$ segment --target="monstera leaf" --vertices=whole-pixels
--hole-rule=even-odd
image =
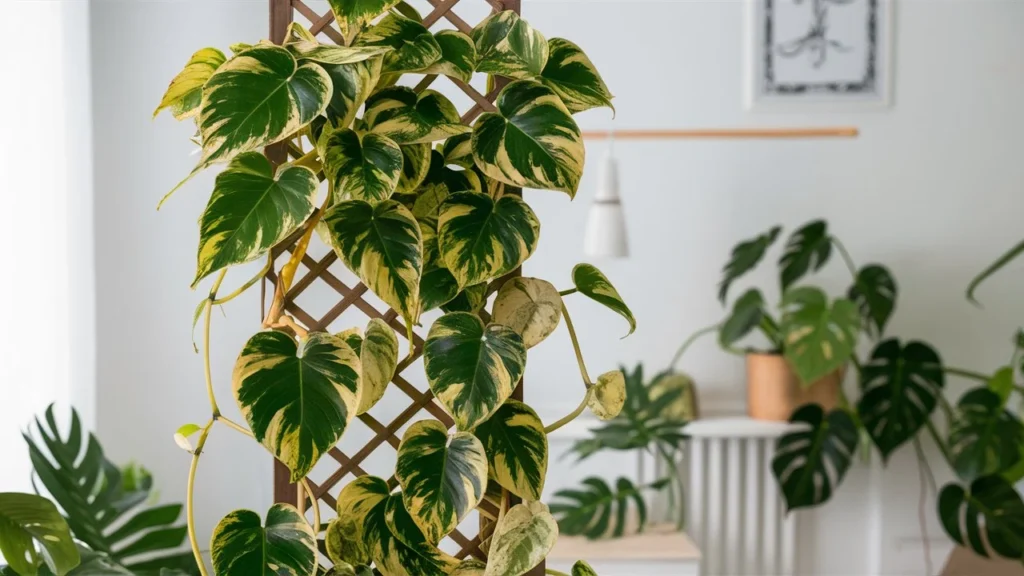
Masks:
[[[23,576],[36,576],[40,564],[45,562],[48,568],[59,576],[63,576],[80,563],[80,556],[66,522],[52,502],[38,495],[18,493],[0,493],[0,551],[17,573]],[[37,543],[43,549],[41,554],[36,547]]]
[[[425,73],[434,74],[441,74],[456,78],[468,83],[471,79],[477,63],[478,55],[473,40],[464,33],[454,30],[442,30],[434,35],[435,39],[439,46],[442,54],[441,59],[424,70]]]
[[[763,258],[767,250],[775,241],[781,231],[781,227],[775,226],[767,232],[749,240],[744,241],[734,247],[729,261],[723,269],[723,278],[719,285],[719,299],[724,305],[730,284],[735,280],[756,267]]]
[[[561,318],[562,299],[555,287],[544,279],[516,277],[508,280],[498,292],[492,311],[492,322],[510,327],[521,336],[526,347],[530,348],[538,344],[550,335],[557,327]]]
[[[877,345],[860,373],[862,394],[857,406],[858,413],[870,436],[885,460],[901,445],[911,439],[924,426],[934,409],[943,390],[944,378],[941,361],[934,349],[922,342],[911,342],[903,347],[897,339],[889,339]]]
[[[290,469],[293,483],[304,478],[323,454],[337,443],[354,416],[360,401],[359,373],[361,368],[359,358],[348,344],[338,337],[322,333],[312,333],[303,344],[302,357],[298,356],[298,345],[292,337],[280,331],[259,332],[249,339],[235,364],[232,381],[235,398],[256,439]]]
[[[480,23],[473,31],[472,37],[479,55],[476,72],[521,79],[532,78],[541,74],[548,59],[548,43],[542,34],[533,28],[515,12],[505,10],[493,15]]]
[[[617,481],[614,489],[599,477],[590,477],[583,480],[581,487],[576,489],[564,489],[555,493],[550,509],[557,519],[560,532],[568,536],[583,536],[593,540],[610,536],[614,538],[622,537],[626,532],[628,511],[631,506],[635,508],[638,521],[636,531],[642,532],[647,522],[647,508],[643,493],[644,489],[660,489],[667,485],[668,479],[663,479],[648,486],[638,487],[625,477],[620,477]]]
[[[224,171],[217,176],[213,192],[200,220],[200,238],[197,269],[193,289],[205,276],[229,266],[247,262],[259,257],[294,231],[313,212],[318,182],[312,170],[303,167],[287,166],[274,173],[274,168],[265,156],[255,151],[236,156]]]
[[[615,418],[620,413],[624,406],[626,398],[625,378],[623,372],[619,370],[607,372],[599,376],[598,380],[588,391],[588,406],[593,414],[601,420],[607,421]]]
[[[636,328],[636,322],[634,316],[617,291],[604,274],[591,264],[581,263],[573,267],[572,276],[575,287],[580,293],[592,299],[617,313],[628,321],[630,329],[626,336],[632,335]]]
[[[764,309],[765,305],[764,299],[760,291],[752,288],[746,292],[734,303],[732,312],[722,325],[719,331],[719,341],[721,346],[728,349],[734,344],[749,334],[752,330],[760,325],[765,317]]]
[[[404,507],[429,542],[436,543],[453,530],[480,503],[486,487],[488,462],[482,443],[470,433],[460,432],[449,438],[447,429],[439,421],[423,420],[412,425],[405,434],[399,447],[395,474],[402,487]]]
[[[457,109],[444,95],[432,90],[427,90],[417,93],[409,87],[394,86],[379,91],[366,100],[366,110],[363,118],[373,133],[385,135],[400,144],[427,143],[445,139],[451,136],[471,132],[471,128],[462,123]]]
[[[452,415],[460,431],[469,431],[490,417],[511,394],[521,377],[525,367],[526,353],[521,337],[508,327],[497,325],[485,326],[477,316],[464,312],[455,312],[441,316],[431,327],[424,345],[424,364],[431,390]]]
[[[512,507],[501,518],[496,525],[484,576],[522,576],[541,563],[553,547],[558,537],[558,525],[545,504],[538,502],[526,502]]]
[[[965,393],[958,403],[949,434],[949,451],[953,466],[959,477],[966,481],[972,481],[983,476],[998,474],[1015,466],[1021,458],[1020,446],[1024,441],[1024,427],[1017,418],[1005,410],[999,396],[987,388],[977,388]]]
[[[449,196],[440,207],[438,230],[438,244],[441,256],[446,266],[462,286],[473,285],[505,274],[515,269],[530,256],[536,247],[540,231],[540,224],[535,214],[524,201],[514,196],[504,196],[496,201],[486,194],[474,192],[460,192]]]
[[[361,200],[373,205],[388,199],[395,191],[402,173],[403,161],[402,151],[395,142],[383,135],[371,133],[362,133],[346,128],[325,134],[317,145],[324,164],[324,173],[333,186],[337,200]]]
[[[864,267],[858,272],[853,285],[849,288],[848,298],[855,303],[858,307],[867,327],[880,336],[884,331],[886,325],[894,309],[898,290],[895,280],[889,271],[884,266],[873,264]]]
[[[394,50],[384,55],[383,72],[390,73],[418,72],[423,71],[439,61],[442,57],[442,50],[437,40],[421,23],[394,13],[389,13],[376,24],[359,35],[355,44],[359,46],[380,46],[389,47]]]
[[[820,289],[812,287],[799,287],[787,291],[782,298],[783,315],[780,327],[784,341],[784,355],[806,387],[819,379],[844,366],[853,353],[860,322],[855,303],[845,299],[836,299],[830,307],[826,295]]]
[[[398,361],[399,345],[397,337],[393,329],[381,319],[375,318],[370,320],[358,353],[360,358],[361,368],[361,393],[360,400],[356,414],[363,414],[371,408],[382,398],[389,383],[394,376]]]
[[[778,262],[781,270],[780,280],[783,291],[793,285],[810,270],[816,271],[826,264],[831,254],[832,245],[826,222],[822,220],[813,221],[794,231],[786,245],[784,253]]]
[[[431,157],[431,147],[429,143],[421,143],[419,144],[408,144],[400,146],[403,157],[403,165],[397,187],[398,193],[413,193],[425,180],[429,172]]]
[[[1024,558],[1024,502],[1012,485],[999,476],[985,476],[972,481],[969,492],[957,484],[946,485],[939,494],[938,509],[940,519],[947,534],[956,542],[972,549],[981,556],[990,557],[989,547],[998,555],[1018,561]]]
[[[801,429],[782,436],[777,443],[775,456],[772,461],[772,470],[779,484],[789,510],[815,506],[828,500],[845,475],[850,465],[858,440],[857,427],[847,413],[837,408],[826,415],[820,405],[808,404],[798,409],[790,419],[791,424],[801,424]]]
[[[326,213],[324,219],[335,247],[345,264],[382,300],[401,314],[407,323],[416,321],[419,309],[419,287],[422,270],[422,239],[418,223],[409,210],[391,199],[373,206],[360,200],[350,200],[340,203]]]
[[[353,27],[358,28],[370,22],[382,14],[399,4],[402,0],[327,0],[330,6],[337,22],[342,31],[348,32]]]
[[[333,44],[321,44],[310,31],[297,22],[292,22],[287,29],[284,45],[299,61],[307,60],[326,65],[341,65],[362,62],[374,57],[381,56],[392,50],[392,48],[383,46],[341,46]]]
[[[476,164],[485,175],[513,186],[563,191],[573,197],[577,190],[584,162],[585,152],[581,132],[567,109],[555,92],[542,84],[527,79],[508,84],[499,95],[496,101],[497,112],[482,114],[473,126],[472,145]]]
[[[336,128],[347,128],[351,126],[360,108],[376,86],[380,78],[383,60],[382,55],[357,63],[338,65],[322,65],[332,82],[332,91],[328,104],[326,114]]]
[[[219,50],[215,48],[204,48],[194,53],[191,57],[183,70],[172,80],[159,105],[152,116],[156,117],[163,109],[170,109],[175,119],[180,120],[198,115],[202,96],[202,88],[218,68],[226,62],[226,56]]]
[[[542,494],[547,471],[548,457],[548,442],[543,423],[531,407],[520,401],[509,399],[485,422],[478,426],[474,433],[482,441],[487,457],[491,477],[501,486],[517,496],[527,500],[539,500]]]
[[[593,64],[583,51],[576,44],[561,38],[553,38],[548,41],[549,58],[538,80],[553,90],[563,102],[571,113],[575,113],[598,107],[605,106],[614,109],[611,93]]]
[[[317,565],[317,549],[316,536],[304,517],[295,507],[287,504],[274,504],[268,511],[265,526],[257,513],[249,510],[234,511],[223,518],[215,528],[211,542],[211,553],[214,570],[218,576],[308,576],[315,573]]]

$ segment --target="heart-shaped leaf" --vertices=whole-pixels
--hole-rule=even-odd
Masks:
[[[848,290],[848,298],[856,304],[869,329],[873,328],[876,335],[881,335],[884,331],[885,327],[893,312],[898,291],[897,284],[888,269],[881,265],[873,264],[864,267],[859,271],[853,284]]]
[[[394,49],[384,56],[383,72],[396,74],[408,72],[421,72],[442,59],[442,50],[434,36],[419,22],[394,13],[388,13],[379,22],[362,33],[356,38],[355,46],[385,46]]]
[[[431,147],[429,143],[422,143],[418,144],[406,144],[400,146],[403,156],[403,166],[396,190],[401,193],[413,193],[425,180],[429,172],[431,157]]]
[[[436,268],[424,273],[420,288],[420,295],[421,311],[426,312],[441,307],[455,299],[460,294],[458,282],[447,268]]]
[[[406,432],[399,447],[395,474],[403,490],[403,499],[405,508],[428,541],[436,543],[453,530],[478,505],[484,494],[487,481],[487,460],[482,443],[470,433],[461,432],[449,437],[447,429],[436,420],[422,420],[412,425]]]
[[[0,553],[10,563],[10,567],[22,576],[35,576],[42,561],[48,568],[59,576],[63,576],[80,563],[80,555],[67,524],[54,504],[45,498],[34,494],[12,493],[0,493]],[[44,552],[37,551],[36,542]]]
[[[776,454],[772,461],[772,471],[779,484],[789,510],[815,506],[828,500],[837,486],[841,483],[849,467],[858,442],[858,432],[855,424],[847,413],[839,409],[829,412],[827,417],[819,404],[807,404],[798,409],[790,419],[790,423],[802,425],[800,430],[786,434],[779,439],[776,446]]]
[[[719,299],[724,305],[730,284],[735,280],[756,267],[763,258],[767,250],[775,241],[781,231],[781,227],[775,226],[767,232],[752,239],[741,242],[732,249],[730,260],[723,269],[723,278],[719,285]]]
[[[508,327],[497,325],[485,326],[477,316],[463,311],[443,315],[431,327],[424,345],[424,364],[430,387],[436,398],[450,411],[460,431],[469,431],[489,418],[511,394],[522,376],[526,361],[526,350],[521,337]]]
[[[959,477],[966,481],[972,481],[979,477],[998,474],[1015,466],[1021,458],[1020,446],[1024,441],[1024,427],[1017,418],[1005,410],[999,396],[987,388],[977,388],[967,392],[960,400],[950,427],[949,440],[949,451],[953,466]]]
[[[310,31],[297,22],[292,22],[288,28],[283,46],[287,49],[300,61],[307,60],[327,65],[338,65],[358,63],[391,52],[392,48],[384,46],[343,46],[332,44],[321,44]]]
[[[386,200],[374,206],[358,200],[340,202],[325,214],[324,219],[334,245],[345,264],[382,300],[401,314],[407,323],[416,321],[419,310],[419,287],[422,270],[422,240],[418,223],[409,210],[393,200]]]
[[[380,513],[383,518],[384,507],[391,491],[386,481],[377,477],[367,475],[354,479],[342,489],[337,499],[337,517],[335,521],[343,538],[338,553],[341,559],[352,564],[364,564],[370,561],[375,542],[369,538],[366,520],[369,515],[380,506]]]
[[[532,78],[541,74],[548,59],[548,44],[543,35],[512,11],[507,10],[492,15],[475,27],[472,36],[479,56],[479,60],[476,68],[478,72],[511,78]]]
[[[324,453],[336,444],[354,416],[360,400],[359,376],[361,363],[354,351],[342,339],[323,333],[312,333],[303,343],[301,357],[295,340],[280,331],[259,332],[249,339],[235,364],[232,381],[235,398],[256,439],[290,469],[293,482],[305,477]]]
[[[530,348],[538,344],[550,335],[557,327],[561,318],[562,299],[557,289],[550,283],[542,279],[517,277],[508,280],[498,292],[492,311],[492,322],[510,327],[522,337],[526,347]]]
[[[572,198],[577,190],[585,158],[585,150],[580,130],[570,113],[555,92],[540,83],[528,80],[520,80],[507,85],[496,99],[497,112],[482,114],[473,126],[472,144],[475,163],[485,175],[513,186],[564,191]]]
[[[456,78],[468,83],[471,79],[477,63],[478,55],[473,40],[464,33],[454,30],[444,30],[437,32],[434,36],[441,50],[442,58],[424,70],[425,73],[434,74],[441,74]]]
[[[606,106],[614,110],[612,102],[613,97],[594,65],[582,50],[576,44],[561,38],[553,38],[548,41],[549,57],[539,79],[544,84],[552,89],[560,98],[572,114],[597,107]]]
[[[336,128],[350,128],[359,109],[370,95],[379,81],[382,69],[383,57],[379,56],[358,63],[338,65],[322,65],[332,82],[332,91],[328,104],[326,114]]]
[[[378,91],[366,101],[366,110],[363,117],[372,132],[387,136],[400,144],[427,143],[444,139],[457,134],[469,133],[472,129],[462,123],[457,109],[444,95],[432,90],[427,90],[417,93],[410,88],[402,86],[395,86]]]
[[[450,576],[483,576],[487,565],[483,562],[475,558],[465,558]]]
[[[443,155],[444,160],[444,164],[458,165],[467,168],[472,168],[474,165],[472,143],[472,134],[460,134],[450,137],[444,142],[440,150]]]
[[[938,503],[939,517],[947,534],[956,542],[972,549],[978,554],[985,557],[991,556],[989,548],[999,555],[1019,562],[1024,555],[1024,502],[1013,486],[998,476],[984,476],[971,483],[969,492],[958,484],[948,484],[940,491]]]
[[[289,576],[308,576],[315,573],[317,565],[317,547],[316,536],[304,517],[296,508],[288,504],[274,504],[268,511],[265,526],[257,513],[249,510],[237,510],[224,517],[215,528],[211,542],[211,555],[215,573],[219,576],[251,576],[262,575]]]
[[[732,312],[722,325],[719,331],[719,341],[721,346],[727,349],[750,333],[755,328],[760,325],[765,316],[764,310],[765,304],[764,299],[760,291],[752,288],[735,301]]]
[[[476,192],[460,192],[451,195],[441,204],[438,225],[438,244],[441,256],[446,266],[462,286],[477,284],[505,274],[515,269],[530,256],[536,247],[540,231],[540,224],[535,214],[524,201],[514,196],[505,196],[495,201],[488,195]]]
[[[619,370],[607,372],[599,376],[597,382],[588,391],[588,406],[592,413],[600,419],[605,421],[613,419],[620,413],[625,403],[626,397],[625,378],[623,372]]]
[[[219,67],[226,62],[226,56],[219,50],[215,48],[204,48],[194,53],[189,60],[185,67],[170,83],[159,105],[152,116],[156,117],[162,110],[169,108],[176,120],[181,120],[198,115],[202,96],[202,88]]]
[[[889,339],[878,344],[873,351],[871,357],[864,365],[860,374],[862,394],[857,406],[858,413],[870,436],[885,460],[900,446],[914,437],[925,424],[933,411],[943,390],[944,376],[940,357],[928,344],[914,341],[902,347],[898,339]]]
[[[817,271],[826,264],[831,254],[832,245],[826,222],[822,220],[817,220],[809,223],[793,232],[787,243],[783,254],[779,261],[781,286],[783,291],[790,287],[811,270]]]
[[[345,534],[341,519],[335,518],[329,522],[324,539],[324,547],[328,557],[335,566],[343,563],[349,565],[347,558],[352,556],[352,548],[356,543],[351,539],[351,535]]]
[[[522,576],[541,563],[553,547],[558,537],[558,526],[545,504],[538,502],[527,502],[511,507],[497,524],[494,532],[489,556],[484,576]]]
[[[232,265],[248,262],[259,257],[290,234],[313,212],[318,183],[316,176],[309,168],[291,166],[282,168],[275,175],[274,168],[265,156],[256,152],[249,152],[235,157],[224,171],[219,174],[209,201],[200,219],[200,239],[197,260],[197,270],[193,288],[207,275]]]
[[[821,378],[844,366],[853,353],[860,324],[860,320],[855,303],[845,299],[836,299],[830,307],[825,293],[818,288],[805,286],[792,289],[785,293],[782,300],[783,314],[780,326],[784,341],[784,355],[805,386],[809,386]]]
[[[598,576],[595,570],[584,560],[578,560],[572,567],[570,576]]]
[[[374,20],[378,16],[386,12],[401,2],[401,0],[327,0],[342,31],[347,32],[353,27],[358,28]]]
[[[394,376],[398,361],[399,343],[394,331],[386,322],[378,318],[372,318],[368,324],[359,353],[361,364],[361,384],[362,392],[357,414],[363,414],[371,408],[382,398],[387,387]]]
[[[543,491],[547,470],[549,450],[547,436],[542,422],[532,408],[522,402],[510,399],[505,402],[490,419],[478,426],[474,433],[482,441],[487,457],[491,476],[497,483],[517,496],[527,500],[539,500]]]
[[[626,336],[632,335],[636,328],[636,321],[632,313],[614,287],[603,273],[591,264],[581,263],[573,267],[572,276],[575,287],[580,293],[592,299],[617,313],[628,321],[630,329]]]
[[[395,142],[383,135],[357,132],[347,128],[330,132],[322,137],[318,146],[324,165],[324,173],[333,185],[336,200],[356,199],[374,204],[387,200],[395,191],[402,173],[403,161],[402,151]]]

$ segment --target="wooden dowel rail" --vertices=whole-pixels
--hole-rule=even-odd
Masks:
[[[643,130],[639,129],[623,130],[585,130],[581,132],[585,139],[601,140],[612,138],[616,140],[671,139],[755,139],[820,138],[855,138],[860,135],[857,127],[823,127],[821,128],[758,128],[665,130],[657,129]]]

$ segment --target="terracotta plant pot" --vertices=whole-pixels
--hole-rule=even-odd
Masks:
[[[774,354],[748,353],[746,357],[748,398],[748,415],[754,419],[778,421],[788,421],[794,410],[807,403],[818,403],[827,411],[835,407],[839,401],[839,393],[844,369],[837,370],[807,387],[802,386],[800,380],[782,355]]]

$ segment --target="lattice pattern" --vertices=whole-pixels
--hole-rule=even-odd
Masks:
[[[301,261],[306,273],[299,271],[285,298],[285,311],[311,331],[335,331],[355,325],[364,326],[369,318],[380,318],[394,329],[402,341],[406,336],[406,328],[393,309],[381,311],[379,301],[358,279],[349,280],[350,273],[338,262],[338,257],[331,249],[318,259],[307,253]],[[335,495],[347,478],[374,473],[369,464],[371,457],[386,451],[392,459],[400,443],[400,431],[417,419],[432,416],[451,429],[454,421],[435,400],[429,389],[421,390],[403,375],[422,355],[423,337],[413,332],[414,354],[399,364],[389,394],[396,389],[406,396],[407,407],[385,424],[369,412],[358,417],[358,421],[367,427],[372,437],[353,451],[345,452],[346,439],[327,453],[337,466],[319,481],[309,480],[314,497],[333,509],[336,505]],[[301,0],[271,0],[271,38],[277,42],[282,41],[287,27],[296,14],[308,21],[308,28],[313,34],[336,43],[344,43],[343,36],[334,25],[334,15],[328,10],[322,16]],[[459,79],[447,78],[472,100],[472,106],[461,118],[468,125],[482,113],[495,110],[493,102],[504,82],[497,78],[493,90],[485,94]],[[429,29],[443,19],[462,32],[470,33],[473,27],[451,9],[461,0],[426,0],[434,9],[424,17],[424,25]],[[461,526],[447,537],[458,547],[452,551],[457,558],[471,556],[487,559],[481,548],[481,536],[468,537]],[[314,304],[300,305],[301,296],[317,285],[325,285],[338,302],[318,316],[310,312]],[[275,502],[297,502],[299,495],[295,485],[290,484],[287,468],[275,461]],[[301,156],[303,151],[289,143],[268,149],[268,157],[277,162]],[[519,10],[519,0],[473,0],[486,2],[494,10]],[[332,327],[347,311],[357,311],[361,316],[361,322]],[[285,253],[294,249],[298,234],[284,245],[289,247],[271,255],[276,260],[286,258]],[[435,75],[426,75],[414,88],[418,91],[424,90],[439,78]],[[486,501],[480,507],[497,516],[497,509]],[[264,281],[264,307],[272,292]],[[312,474],[317,475],[330,461],[325,458]],[[271,271],[266,278],[272,284],[276,283],[276,275]],[[388,482],[393,488],[398,482],[392,474]],[[513,396],[522,399],[522,384]],[[381,404],[396,397],[386,395]],[[352,433],[353,425],[346,434],[347,439]],[[544,574],[543,563],[537,573]],[[323,298],[317,296],[316,301],[322,303]],[[393,474],[393,466],[386,473]]]

